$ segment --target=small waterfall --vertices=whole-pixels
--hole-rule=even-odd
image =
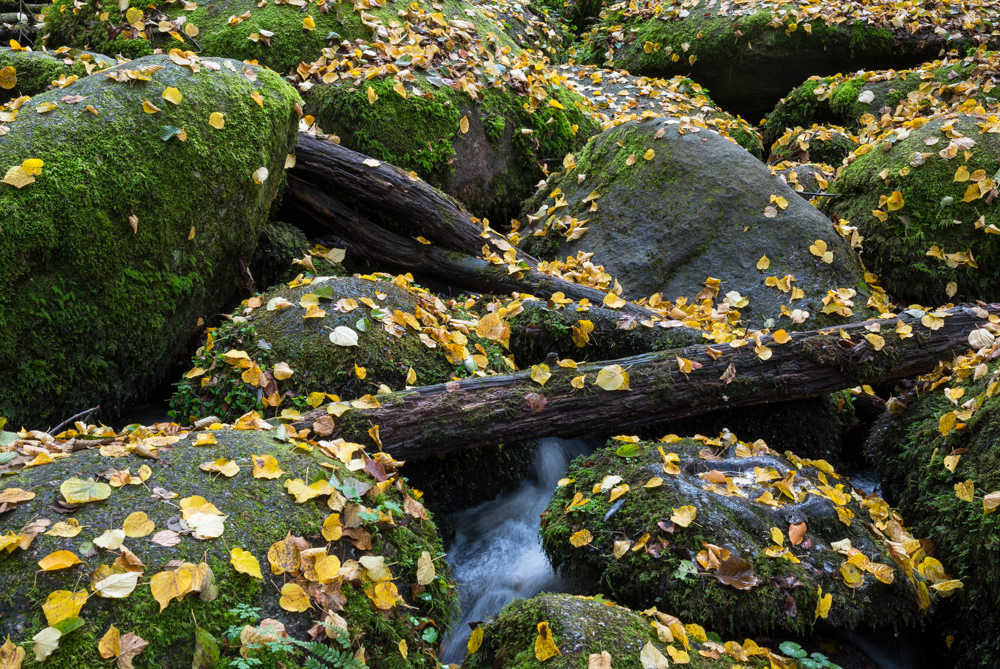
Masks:
[[[533,469],[517,489],[457,514],[450,519],[458,531],[447,557],[458,585],[463,619],[443,643],[441,657],[442,663],[460,663],[465,657],[467,641],[471,632],[467,622],[490,619],[515,597],[528,598],[542,591],[559,591],[562,587],[562,579],[554,573],[539,543],[539,516],[546,508],[558,480],[564,476],[571,459],[594,450],[586,441],[543,437],[539,442],[534,458]]]

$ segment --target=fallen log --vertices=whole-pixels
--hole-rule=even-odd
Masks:
[[[369,429],[376,425],[384,450],[397,458],[417,460],[466,448],[548,436],[572,437],[612,432],[627,434],[659,423],[720,410],[812,397],[864,384],[879,384],[930,372],[942,361],[969,350],[968,333],[986,324],[985,316],[1000,313],[1000,305],[991,305],[989,310],[978,307],[954,307],[937,330],[926,329],[918,319],[904,314],[898,319],[912,327],[912,336],[902,340],[894,331],[896,321],[879,319],[828,329],[794,333],[790,342],[780,346],[768,335],[760,341],[771,350],[767,360],[756,354],[754,341],[735,349],[729,345],[695,345],[566,369],[554,366],[544,387],[531,380],[528,370],[510,375],[475,378],[379,396],[380,408],[348,411],[335,420],[334,438],[370,443]],[[616,364],[628,372],[628,390],[607,391],[594,384],[599,371]],[[296,428],[309,427],[328,412],[322,406],[294,424]],[[875,343],[864,338],[877,325],[885,344],[876,351]],[[584,388],[573,388],[571,379],[586,376]],[[679,357],[692,363],[689,373],[681,372]]]
[[[548,297],[559,291],[576,302],[585,298],[596,304],[602,304],[605,294],[598,290],[551,276],[534,269],[511,274],[504,265],[497,265],[471,255],[434,245],[425,245],[380,226],[346,205],[335,195],[325,192],[293,175],[289,175],[284,204],[297,216],[302,216],[321,223],[348,243],[353,258],[368,261],[377,266],[431,277],[448,284],[479,292],[505,293],[518,292]],[[650,316],[651,312],[629,302],[620,310],[628,314]]]

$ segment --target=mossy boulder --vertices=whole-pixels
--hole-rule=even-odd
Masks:
[[[739,662],[723,651],[717,634],[711,642],[701,626],[676,623],[686,635],[687,651],[678,633],[671,643],[660,639],[654,624],[670,629],[666,622],[670,616],[644,615],[602,599],[559,594],[542,594],[530,599],[516,599],[506,606],[497,617],[482,626],[482,644],[476,652],[468,655],[462,666],[468,669],[489,669],[493,667],[524,669],[543,667],[558,669],[586,669],[591,654],[610,653],[612,667],[624,669],[641,669],[644,665],[639,657],[646,644],[650,644],[667,659],[685,650],[690,660],[685,666],[695,669],[724,669],[741,666],[758,667],[768,666],[767,653],[741,658]],[[547,623],[560,654],[542,663],[535,657],[535,642],[539,635],[539,623]],[[708,654],[719,654],[717,659],[699,654],[702,649]]]
[[[546,98],[540,103],[511,87],[512,79],[481,90],[475,99],[439,82],[444,73],[428,76],[420,75],[407,88],[409,95],[404,99],[394,90],[395,82],[389,77],[368,82],[351,80],[335,85],[317,84],[304,94],[306,112],[314,116],[321,130],[337,135],[346,147],[417,173],[429,183],[458,199],[475,214],[503,224],[516,214],[521,201],[530,195],[535,184],[544,176],[539,164],[560,159],[567,153],[576,150],[600,128],[575,93],[563,86],[541,84],[537,92]],[[412,92],[415,87],[424,93],[419,97]],[[369,89],[378,99],[370,103]],[[462,131],[463,118],[468,124],[467,132]],[[523,71],[532,77],[529,67]]]
[[[1000,217],[991,205],[996,192],[994,178],[1000,150],[1000,135],[980,132],[980,117],[961,115],[956,118],[933,120],[912,131],[902,130],[875,145],[844,168],[830,187],[838,196],[824,206],[829,214],[849,221],[862,235],[866,268],[878,275],[884,287],[904,302],[937,305],[952,300],[995,299],[1000,288],[1000,243],[990,232],[997,229]],[[956,157],[947,159],[938,154],[951,147]],[[892,197],[901,197],[901,207],[888,201]],[[948,291],[953,282],[955,291]]]
[[[827,623],[840,628],[912,626],[922,619],[918,597],[919,573],[912,579],[895,563],[882,533],[899,538],[907,534],[883,500],[856,495],[845,480],[837,478],[829,463],[779,455],[760,442],[745,445],[727,432],[714,440],[668,438],[667,443],[623,441],[573,462],[567,474],[568,483],[557,490],[542,520],[542,543],[554,566],[591,592],[600,591],[633,608],[660,606],[686,620],[696,621],[723,634],[778,633],[806,635],[812,630],[820,591],[833,595]],[[805,532],[797,546],[790,541],[796,526]],[[854,590],[846,584],[845,573],[862,580]],[[740,573],[737,582],[722,576]],[[854,571],[861,564],[871,572]]]
[[[291,281],[304,267],[293,265],[293,261],[305,257],[309,244],[307,237],[299,228],[279,220],[271,220],[264,226],[258,239],[258,243],[248,266],[256,286],[262,292],[275,284]]]
[[[84,77],[91,73],[115,65],[116,61],[106,56],[75,49],[47,52],[20,50],[15,51],[7,47],[0,47],[0,70],[12,66],[17,82],[10,88],[0,87],[0,105],[23,95],[36,96],[53,86],[56,81],[74,76]]]
[[[103,416],[112,417],[160,381],[184,350],[199,318],[219,308],[238,284],[235,259],[249,260],[272,203],[284,184],[283,165],[296,140],[295,91],[271,72],[247,66],[256,82],[215,62],[196,73],[160,55],[122,65],[34,97],[0,141],[0,162],[4,172],[30,158],[45,161],[40,176],[22,188],[0,183],[0,210],[5,212],[0,238],[0,306],[0,413],[14,424],[51,424],[100,403]],[[149,81],[115,82],[107,75],[158,67]],[[184,100],[177,106],[160,97],[167,87],[177,88]],[[186,142],[174,135],[162,140],[165,125],[186,130]],[[212,112],[224,113],[225,125],[220,131],[208,124]],[[263,166],[271,175],[259,185],[251,176]],[[142,111],[145,100],[162,108],[155,114]],[[35,113],[39,105],[57,105],[51,112]],[[74,103],[61,100],[70,94],[86,100]],[[260,94],[262,107],[250,95]]]
[[[595,63],[610,62],[635,74],[651,76],[688,75],[708,87],[721,105],[754,120],[769,112],[778,98],[807,77],[848,71],[908,67],[936,57],[946,42],[935,33],[934,12],[918,19],[919,29],[913,34],[909,25],[896,27],[890,22],[893,12],[874,11],[862,18],[836,6],[825,20],[819,13],[790,11],[778,5],[756,2],[717,8],[704,0],[684,6],[655,0],[615,3],[602,12],[599,24],[586,36],[588,50],[583,56]],[[945,48],[960,48],[989,40],[985,33],[964,29],[956,22]],[[993,21],[983,12],[982,21]]]
[[[428,182],[461,200],[473,213],[506,223],[543,174],[538,163],[558,159],[581,145],[599,126],[577,106],[577,97],[559,84],[558,72],[546,70],[541,78],[532,65],[542,60],[526,58],[520,48],[482,8],[460,0],[409,7],[392,3],[382,6],[263,4],[250,0],[202,1],[191,13],[175,3],[156,7],[134,2],[153,23],[166,12],[180,36],[183,24],[197,26],[196,49],[203,55],[223,56],[259,63],[291,77],[305,97],[305,110],[324,132],[339,135],[344,146],[417,173]],[[76,15],[65,11],[62,0],[47,10],[51,44],[79,45],[107,36],[109,26],[93,2],[85,4]],[[116,41],[132,35],[147,48],[177,46],[168,35],[154,31],[152,42],[126,23],[120,11],[112,10],[121,32]],[[315,29],[302,26],[307,18]],[[470,124],[463,133],[462,118]]]
[[[381,385],[400,391],[407,385],[427,385],[471,375],[463,360],[451,363],[444,349],[421,332],[392,320],[406,314],[414,317],[420,310],[448,312],[438,298],[405,282],[393,283],[390,277],[369,276],[365,278],[349,277],[306,278],[306,282],[294,281],[295,287],[277,286],[257,298],[259,308],[240,309],[213,333],[192,359],[193,368],[204,372],[188,374],[180,382],[171,402],[179,420],[212,415],[228,419],[252,409],[276,411],[287,408],[308,410],[307,398],[310,393],[330,393],[346,400],[377,393]],[[498,346],[471,333],[467,336],[470,353],[480,355],[474,344],[481,344],[489,355],[484,359],[497,369],[507,369]],[[330,334],[336,327],[345,327],[357,332],[358,346],[342,346],[331,343]],[[318,297],[324,316],[305,318],[307,308],[301,305],[305,295]],[[274,379],[274,366],[284,361],[295,373],[287,379]],[[268,409],[267,398],[275,391],[269,384],[273,381],[284,402],[279,409]],[[249,356],[246,363],[229,364],[224,354],[233,350],[243,351]],[[245,374],[251,362],[271,376],[270,380]],[[286,300],[292,306],[271,310],[266,307],[274,300]],[[417,378],[408,384],[407,377],[412,367]],[[357,307],[344,306],[343,300],[352,300]],[[356,368],[364,368],[364,379]],[[370,299],[375,309],[363,302]]]
[[[830,164],[800,163],[793,161],[782,161],[772,167],[772,171],[798,193],[825,193],[834,179],[836,171]],[[818,198],[810,200],[817,204],[822,201]]]
[[[1000,607],[1000,575],[990,567],[1000,559],[1000,516],[985,512],[983,497],[1000,489],[1000,399],[997,395],[997,364],[992,362],[984,376],[972,371],[982,360],[964,359],[950,379],[933,389],[903,397],[898,412],[888,411],[875,425],[865,446],[867,457],[880,476],[886,496],[912,524],[915,533],[928,537],[933,543],[928,551],[964,586],[952,594],[938,615],[940,636],[955,635],[949,659],[956,666],[994,666],[1000,657],[1000,623],[995,616],[982,614]],[[957,495],[961,484],[968,484],[973,501],[965,501]],[[948,417],[958,418],[956,429],[948,429]],[[938,570],[939,580],[950,578]],[[959,405],[948,398],[947,393],[959,400]]]
[[[822,314],[828,291],[863,286],[863,270],[856,254],[827,219],[770,172],[768,168],[732,141],[692,123],[681,129],[679,119],[654,119],[644,122],[630,122],[601,133],[576,155],[575,165],[553,176],[525,206],[520,220],[534,222],[523,234],[527,250],[552,237],[558,258],[584,251],[593,254],[591,262],[619,281],[630,300],[661,292],[664,299],[686,298],[690,300],[702,292],[709,277],[721,280],[718,300],[733,291],[740,293],[733,306],[757,323],[782,316],[782,308],[807,310],[814,318]],[[791,293],[774,282],[791,274],[802,297],[790,302]],[[829,264],[808,250],[821,239],[834,257]],[[771,261],[765,271],[756,268],[763,255]],[[579,227],[587,231],[570,242],[567,237],[579,234]],[[779,327],[792,326],[786,318]]]
[[[785,96],[767,116],[764,128],[764,140],[767,145],[775,144],[788,129],[800,126],[807,128],[814,124],[838,125],[858,134],[863,141],[914,117],[925,117],[956,109],[967,100],[972,99],[983,105],[989,104],[989,81],[997,74],[1000,64],[998,53],[981,51],[962,58],[948,58],[931,61],[910,69],[869,71],[823,77],[812,76]],[[910,94],[916,95],[916,99],[910,100]]]
[[[771,146],[767,164],[775,164],[783,161],[810,162],[833,165],[840,165],[846,157],[858,148],[858,138],[841,126],[823,126],[814,124],[806,129],[800,126],[788,129]]]
[[[436,666],[430,658],[437,642],[428,642],[421,628],[429,624],[443,630],[449,625],[457,599],[433,521],[407,501],[411,494],[389,466],[387,480],[379,467],[350,472],[340,459],[325,456],[316,443],[298,445],[274,439],[274,431],[214,429],[215,445],[195,447],[196,435],[162,424],[162,432],[140,427],[116,437],[95,440],[106,429],[89,428],[89,436],[66,434],[67,439],[47,442],[53,453],[59,453],[61,443],[79,449],[48,464],[29,468],[19,465],[34,456],[21,457],[6,466],[3,488],[32,490],[34,498],[5,513],[0,522],[4,535],[44,518],[50,531],[59,521],[76,522],[84,529],[73,537],[38,534],[26,549],[7,550],[0,559],[0,634],[24,645],[31,657],[31,637],[48,624],[42,606],[51,592],[84,590],[90,595],[79,614],[86,624],[65,636],[44,666],[70,668],[102,666],[97,643],[111,625],[146,639],[150,646],[134,660],[136,669],[191,667],[195,643],[194,621],[217,639],[225,657],[230,658],[239,650],[239,629],[260,617],[278,619],[291,636],[305,641],[313,620],[323,620],[330,611],[346,620],[353,652],[364,646],[368,660],[399,668]],[[292,573],[275,576],[269,566],[268,551],[290,534],[337,557],[346,568],[366,555],[384,556],[401,601],[382,611],[366,593],[374,586],[357,571],[322,585]],[[144,565],[141,585],[125,599],[107,599],[92,592],[88,577],[101,566],[110,567],[120,551],[96,548],[92,542],[108,529],[121,529],[127,516],[141,510],[155,526],[150,534],[124,540],[124,544]],[[209,564],[219,591],[214,601],[203,601],[196,592],[162,609],[151,595],[149,580],[178,561]],[[66,515],[55,514],[51,505],[64,500],[59,487],[72,476],[106,482],[115,470],[129,470],[137,483],[143,465],[151,471],[143,484],[114,487],[106,499],[83,504]],[[222,536],[199,541],[179,526],[182,501],[197,494],[226,515]],[[342,490],[299,504],[284,485],[293,479],[330,481]],[[280,606],[278,588],[293,581],[310,592],[311,610],[296,614]],[[229,558],[236,547],[251,553],[266,573],[264,581],[236,571]],[[80,557],[82,564],[52,572],[38,572],[38,560],[63,549]],[[425,587],[415,589],[417,562],[425,551],[436,560],[436,577]],[[275,479],[253,477],[254,456],[272,456],[283,473]],[[324,521],[341,501],[340,518],[345,534],[329,542],[321,535]],[[240,470],[231,478],[199,469],[219,457],[235,462]],[[172,526],[177,545],[163,546],[151,540]],[[275,666],[280,657],[264,651],[259,655],[265,666]],[[155,452],[157,459],[142,458],[128,447]],[[410,650],[408,661],[402,658],[397,645],[404,639]],[[235,626],[237,639],[226,634],[228,627]],[[342,489],[362,495],[343,498]],[[14,443],[18,450],[35,441]]]
[[[577,66],[567,78],[567,85],[580,95],[592,115],[600,121],[603,130],[634,119],[639,115],[687,116],[699,118],[712,129],[725,137],[729,137],[756,157],[763,159],[765,154],[760,135],[755,128],[741,117],[730,114],[719,107],[710,96],[708,90],[686,76],[679,75],[669,79],[634,76],[625,71],[589,66]]]

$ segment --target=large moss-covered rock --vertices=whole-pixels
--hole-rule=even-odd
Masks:
[[[933,540],[933,554],[962,584],[939,613],[941,636],[954,635],[951,659],[955,666],[994,666],[1000,657],[1000,623],[995,616],[983,614],[1000,606],[1000,575],[992,567],[1000,557],[1000,515],[986,511],[984,497],[1000,489],[1000,403],[996,363],[990,363],[985,374],[974,371],[993,351],[987,347],[980,356],[959,358],[949,378],[935,388],[904,396],[896,408],[903,410],[887,412],[876,424],[865,447],[869,460],[880,475],[887,499],[897,505],[918,534]]]
[[[741,666],[759,667],[768,666],[766,649],[750,655],[740,654],[744,646],[731,647],[732,655],[725,653],[717,634],[710,641],[704,629],[697,625],[684,626],[681,621],[664,614],[643,615],[605,600],[561,594],[544,594],[528,599],[516,599],[505,607],[497,617],[482,626],[482,644],[476,652],[469,655],[462,666],[471,669],[488,669],[495,667],[523,669],[545,667],[556,669],[583,669],[589,666],[589,656],[606,652],[611,656],[611,666],[624,669],[639,669],[646,666],[639,657],[648,643],[670,661],[671,657],[683,659],[679,652],[684,651],[690,661],[684,665],[694,669],[722,669]],[[539,635],[538,626],[546,622],[560,654],[540,663],[535,654],[535,642]],[[672,642],[663,641],[658,635],[658,627],[669,629],[672,621],[677,635],[671,632]],[[680,630],[686,635],[687,646],[681,641]],[[749,650],[757,645],[749,640],[745,647]]]
[[[962,115],[952,119],[938,118],[912,131],[903,128],[876,144],[843,169],[830,188],[839,195],[825,207],[830,214],[849,221],[862,234],[866,267],[879,276],[884,287],[903,301],[934,305],[952,300],[995,299],[1000,289],[1000,242],[989,233],[997,229],[1000,218],[992,205],[996,185],[993,179],[1000,150],[1000,135],[980,131],[989,126],[979,117]],[[950,149],[955,157],[944,158],[939,153]]]
[[[528,57],[483,8],[458,0],[404,6],[328,5],[324,3],[305,7],[245,0],[200,3],[191,13],[178,5],[151,6],[137,2],[133,11],[145,10],[145,20],[155,22],[166,11],[180,36],[187,25],[197,26],[196,46],[200,53],[254,61],[289,75],[305,97],[305,110],[323,131],[337,135],[345,146],[419,174],[427,181],[461,200],[473,213],[506,222],[542,175],[539,163],[560,158],[598,130],[597,123],[577,107],[579,99],[559,83],[559,73],[545,68],[536,72],[534,64],[545,65],[541,59]],[[64,4],[47,9],[47,21],[52,24],[51,44],[81,44],[106,33],[107,23],[100,20],[101,9],[88,2],[77,15],[60,13]],[[146,47],[177,45],[167,34],[154,31],[151,42],[127,23],[118,41],[131,34]]]
[[[54,590],[83,591],[90,595],[79,614],[85,625],[67,634],[44,666],[58,668],[101,667],[98,642],[111,625],[149,640],[149,646],[134,660],[136,669],[188,669],[195,649],[195,622],[218,640],[224,656],[230,659],[239,649],[239,630],[261,617],[278,619],[292,637],[305,641],[313,620],[324,620],[330,611],[346,621],[353,652],[363,647],[370,662],[391,667],[431,667],[436,641],[422,630],[428,623],[443,630],[449,625],[457,599],[434,524],[410,498],[411,492],[398,480],[389,462],[384,469],[372,462],[367,471],[353,471],[314,442],[300,446],[275,439],[273,431],[211,429],[216,445],[195,446],[198,435],[179,431],[176,425],[160,425],[162,432],[143,428],[101,441],[86,441],[109,431],[90,427],[88,436],[46,442],[23,440],[11,446],[21,452],[33,445],[58,455],[61,448],[78,449],[62,459],[30,468],[21,466],[35,455],[21,456],[4,467],[3,489],[31,490],[35,496],[0,516],[0,535],[22,532],[44,519],[46,526],[25,549],[9,547],[0,558],[0,634],[24,645],[31,657],[31,637],[48,624],[42,606]],[[143,565],[142,583],[125,599],[108,599],[94,594],[90,576],[102,565],[107,570],[122,552],[95,547],[93,541],[107,530],[121,529],[127,516],[142,511],[154,525],[124,539],[124,545]],[[337,577],[322,585],[295,571],[276,576],[269,566],[269,550],[290,535],[339,558],[342,568]],[[207,563],[213,572],[219,596],[208,602],[194,592],[162,609],[152,596],[149,584],[154,576],[178,562]],[[192,496],[201,496],[226,516],[222,536],[201,541],[176,524]],[[60,486],[70,478],[95,479],[110,493],[105,500],[85,503],[61,516],[52,505],[64,501]],[[391,572],[391,584],[402,598],[381,611],[368,593],[373,593],[372,574],[355,565],[365,556],[383,556]],[[286,489],[292,480],[331,481],[339,490],[299,503]],[[279,603],[281,584],[294,582],[309,593],[312,609],[297,614]],[[52,572],[38,572],[38,561],[55,551],[71,551],[83,563]],[[248,551],[261,566],[266,581],[236,571],[230,560],[232,549]],[[436,577],[424,587],[417,587],[417,562],[425,551],[435,560]],[[273,457],[282,473],[276,478],[254,478],[255,457]],[[235,463],[240,470],[231,478],[199,468],[221,457]],[[338,513],[343,535],[328,542],[321,532],[330,513]],[[106,479],[119,470],[131,470],[133,484],[110,488]],[[294,659],[264,650],[257,654],[267,667]],[[151,540],[172,527],[177,544],[167,547]],[[70,538],[56,528],[59,522],[77,524],[84,529]],[[409,649],[408,661],[400,655],[399,643],[405,639]],[[139,457],[139,451],[156,453],[157,458]],[[226,630],[235,625],[235,638]]]
[[[464,356],[450,359],[445,347],[406,323],[403,314],[434,319],[452,312],[439,298],[399,277],[369,275],[365,277],[315,277],[291,282],[296,287],[278,286],[255,298],[256,307],[242,308],[208,337],[193,359],[193,370],[180,381],[171,402],[179,420],[212,415],[229,419],[254,408],[261,410],[276,405],[267,402],[276,391],[282,399],[281,408],[308,409],[309,393],[330,393],[346,400],[377,393],[382,385],[398,391],[409,385],[428,385],[471,375]],[[468,361],[472,369],[508,370],[498,344],[480,338],[471,331],[465,337],[469,356],[475,355],[480,362]],[[331,331],[338,327],[349,328],[358,335],[357,346],[339,346],[330,340]],[[316,299],[323,316],[306,318],[308,300]],[[284,362],[295,373],[283,380],[274,368]],[[246,352],[247,357],[226,358],[226,354],[233,350]],[[285,308],[269,309],[276,300],[291,303]],[[247,368],[253,365],[265,373],[262,377]],[[486,351],[485,356],[475,347],[477,343]],[[411,368],[416,376],[407,381]]]
[[[0,69],[13,68],[15,80],[11,87],[0,86],[0,105],[23,95],[36,96],[56,84],[62,78],[63,83],[69,77],[83,77],[116,64],[114,59],[98,54],[72,49],[65,49],[49,52],[15,50],[3,46],[0,50]]]
[[[693,298],[702,292],[709,277],[720,280],[718,302],[735,290],[732,306],[758,324],[794,309],[809,311],[813,318],[822,315],[828,292],[839,288],[853,290],[865,282],[858,257],[829,221],[738,145],[711,131],[677,119],[655,119],[645,122],[633,121],[607,131],[591,140],[575,159],[575,164],[553,176],[525,206],[521,220],[534,222],[523,235],[527,250],[554,241],[559,257],[584,251],[593,254],[591,262],[619,281],[630,299],[661,293],[664,299]],[[833,258],[829,263],[809,251],[820,239]],[[791,287],[776,282],[789,274],[796,279]],[[756,269],[763,256],[769,259],[765,270]]]
[[[820,590],[833,596],[827,623],[843,628],[915,625],[922,618],[917,588],[927,588],[920,573],[911,581],[905,570],[894,562],[892,550],[901,561],[914,559],[899,546],[907,536],[899,519],[880,498],[855,495],[846,481],[837,478],[828,463],[778,455],[760,442],[744,444],[725,432],[718,440],[667,439],[667,444],[623,442],[573,462],[567,475],[568,482],[557,490],[542,521],[542,542],[554,565],[589,590],[603,592],[634,608],[656,605],[725,634],[776,632],[805,635],[813,628]],[[797,546],[790,543],[795,526],[805,532]],[[858,579],[856,590],[847,585],[845,575]],[[915,541],[905,550],[916,551],[921,545]],[[884,535],[898,542],[891,548]]]
[[[197,74],[161,55],[115,67],[32,99],[0,139],[0,165],[5,172],[31,158],[45,161],[40,176],[22,188],[0,183],[0,208],[4,213],[0,244],[0,412],[14,423],[52,424],[97,403],[111,417],[161,379],[186,345],[199,318],[217,310],[238,283],[234,260],[249,259],[273,201],[284,183],[283,165],[295,142],[295,91],[271,72],[245,66],[255,81],[221,66],[223,61],[204,62]],[[114,81],[107,75],[139,71],[146,67],[150,81]],[[176,88],[184,98],[177,106],[160,97],[167,87]],[[186,130],[186,142],[175,136],[162,140],[165,125]],[[224,113],[224,129],[208,125],[211,113]],[[251,176],[263,166],[271,175],[259,185]],[[158,113],[143,112],[146,100],[160,108]],[[85,98],[81,103],[62,100],[69,94]],[[36,113],[41,105],[56,105],[52,112]],[[259,93],[262,105],[250,96]]]
[[[813,124],[832,124],[842,126],[857,133],[863,142],[916,117],[928,117],[955,110],[969,99],[988,106],[992,80],[1000,67],[1000,56],[995,52],[978,51],[964,58],[947,58],[924,63],[911,69],[868,71],[824,77],[813,76],[786,95],[767,116],[764,129],[764,141],[766,145],[774,144],[788,129],[798,126],[809,127]]]
[[[682,75],[667,79],[634,76],[623,70],[578,66],[567,79],[567,85],[579,94],[592,115],[601,121],[602,130],[633,120],[639,116],[678,116],[697,117],[719,134],[731,138],[756,157],[763,158],[764,153],[760,135],[755,128],[738,115],[734,116],[719,108],[703,86]]]
[[[932,10],[913,18],[915,24],[893,25],[896,9],[889,3],[869,2],[862,17],[849,5],[794,5],[757,1],[715,7],[705,0],[684,4],[653,0],[619,2],[605,9],[596,28],[586,36],[589,50],[585,55],[592,62],[614,61],[615,66],[648,76],[688,75],[709,88],[720,105],[755,120],[771,110],[775,100],[809,76],[870,69],[911,66],[938,56],[942,48],[959,48],[987,42],[988,37],[950,13]],[[972,19],[992,24],[991,10],[985,10]],[[937,18],[949,26],[939,34]]]

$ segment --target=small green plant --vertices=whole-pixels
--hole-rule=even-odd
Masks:
[[[282,637],[258,643],[246,644],[250,657],[234,656],[228,665],[234,669],[254,669],[266,666],[284,666],[291,663],[292,658],[298,660],[300,656],[304,656],[304,661],[301,665],[301,669],[367,669],[367,665],[355,658],[352,652],[349,632],[345,629],[324,622],[314,621],[326,629],[328,634],[339,648],[313,641],[303,641],[290,637]],[[240,619],[239,623],[228,628],[224,634],[231,648],[237,648],[242,645],[240,639],[244,625],[256,625],[260,617],[260,609],[244,604],[238,604],[228,612]]]
[[[790,641],[786,641],[779,644],[779,649],[782,653],[798,660],[798,666],[802,669],[842,669],[840,666],[830,661],[825,655],[817,652],[810,654],[797,643]]]

